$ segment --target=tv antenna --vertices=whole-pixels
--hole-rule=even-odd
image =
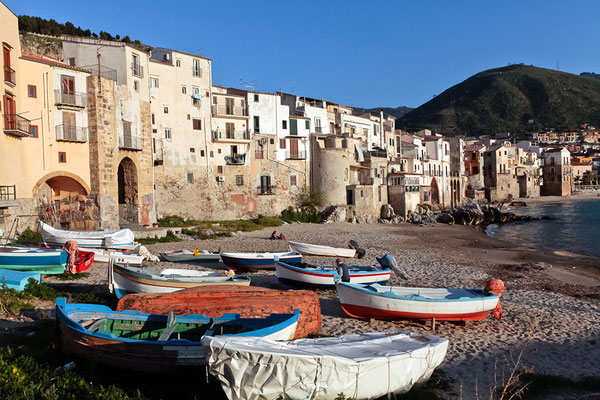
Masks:
[[[250,81],[245,81],[244,78],[240,78],[240,83],[239,81],[240,89],[244,86],[254,89],[254,85],[253,84],[257,82],[256,80]]]

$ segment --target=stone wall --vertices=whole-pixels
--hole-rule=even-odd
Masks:
[[[542,195],[547,196],[553,195],[554,196],[567,196],[571,195],[573,186],[571,168],[569,165],[547,165],[543,167],[543,184],[541,189]]]

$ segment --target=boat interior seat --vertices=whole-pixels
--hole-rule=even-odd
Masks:
[[[173,312],[174,311],[169,311],[167,317],[167,322],[165,330],[162,332],[158,339],[158,341],[167,341],[177,327],[176,318]]]
[[[214,335],[217,325],[215,319],[213,318],[211,318],[209,324],[207,325],[209,325],[207,329],[204,334],[205,335],[210,336]]]
[[[98,331],[99,328],[102,323],[107,320],[106,318],[102,318],[97,320],[93,323],[87,328],[89,332],[94,332]]]

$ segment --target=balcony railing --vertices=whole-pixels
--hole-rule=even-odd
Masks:
[[[229,156],[225,156],[225,158],[226,164],[231,165],[243,165],[245,164],[246,154],[233,154]]]
[[[86,93],[76,92],[64,92],[61,89],[55,90],[55,105],[67,105],[77,107],[85,107],[87,98],[86,97]]]
[[[69,125],[62,124],[56,126],[56,140],[59,141],[81,142],[85,142],[88,140],[87,127],[80,127]]]
[[[4,132],[12,135],[24,137],[31,136],[30,127],[30,120],[16,114],[4,114]]]
[[[142,66],[138,64],[133,64],[133,62],[131,66],[132,74],[133,75],[137,77],[142,78],[144,77],[144,71]]]
[[[4,81],[9,84],[13,86],[17,85],[16,84],[16,74],[15,70],[7,66],[4,66]]]
[[[220,115],[243,116],[243,117],[248,116],[248,112],[246,107],[236,106],[216,105],[212,105],[212,116]]]
[[[123,149],[134,150],[142,150],[142,137],[140,136],[124,135],[119,135],[119,148]]]
[[[320,126],[315,126],[314,129],[315,129],[315,133],[322,133],[322,127]]]
[[[257,195],[276,195],[275,186],[271,185],[262,185],[257,187]]]
[[[15,200],[16,198],[16,185],[11,185],[13,186],[7,185],[0,185],[0,200]]]
[[[306,158],[306,151],[299,151],[293,152],[289,150],[287,151],[286,152],[286,159],[289,160],[305,160]]]
[[[226,140],[250,140],[250,133],[245,130],[228,130],[230,131],[215,130],[213,133],[213,141]]]
[[[387,157],[387,151],[385,150],[372,150],[365,153],[365,158],[378,157],[388,158]]]

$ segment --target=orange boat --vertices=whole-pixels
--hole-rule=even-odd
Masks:
[[[131,294],[123,297],[118,301],[117,311],[130,310],[136,310],[151,314],[165,314],[172,310],[176,315],[201,314],[211,317],[221,316],[225,313],[240,313],[242,318],[258,318],[265,317],[274,313],[293,313],[294,309],[299,309],[300,313],[295,338],[301,338],[321,331],[321,316],[320,303],[317,294],[311,291],[283,291],[251,286],[211,285],[186,289],[171,293],[157,294]]]

